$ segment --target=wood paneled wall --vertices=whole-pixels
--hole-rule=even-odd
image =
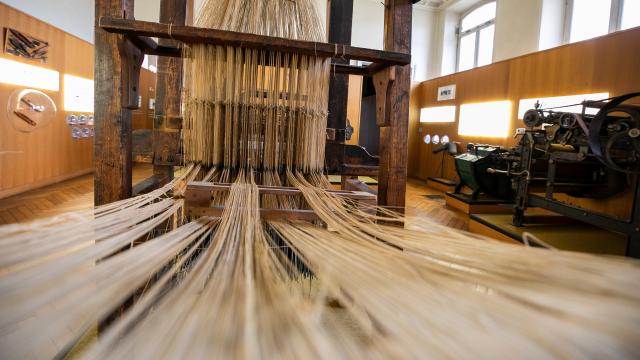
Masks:
[[[351,139],[347,140],[345,143],[357,145],[359,142],[361,109],[363,80],[362,76],[350,75],[349,78],[348,97],[347,104],[347,118],[354,129]]]
[[[143,68],[140,75],[140,89],[139,94],[142,98],[142,104],[140,109],[134,110],[132,112],[132,130],[147,129],[153,129],[153,118],[155,113],[155,109],[149,109],[149,99],[155,99],[156,74],[148,70]]]
[[[71,130],[66,123],[63,102],[63,77],[64,73],[91,79],[93,78],[93,46],[86,42],[4,4],[0,3],[0,25],[3,35],[5,27],[13,28],[35,37],[48,41],[50,46],[48,63],[42,64],[25,60],[24,62],[58,71],[60,75],[60,91],[45,91],[54,101],[58,110],[56,115],[49,125],[30,133],[22,133],[14,129],[8,121],[6,111],[0,111],[0,152],[8,151],[0,154],[0,198],[50,183],[91,171],[93,152],[91,138],[74,140],[71,136]],[[0,103],[5,109],[9,96],[13,91],[22,87],[0,83]],[[23,61],[17,57],[1,52],[0,56],[12,60]]]
[[[56,116],[48,126],[27,134],[16,131],[8,121],[6,111],[0,110],[0,198],[1,198],[93,171],[93,138],[81,139],[71,139],[71,128],[66,123],[63,99],[63,75],[69,74],[93,80],[94,46],[89,43],[0,2],[0,27],[4,36],[4,28],[13,28],[50,43],[49,58],[46,64],[25,60],[9,54],[5,54],[0,50],[1,57],[51,69],[60,72],[60,91],[45,91],[54,101],[58,110]],[[133,129],[151,129],[153,125],[153,110],[148,110],[148,98],[155,98],[155,74],[142,68],[141,81],[142,108],[133,112]],[[0,108],[4,109],[11,93],[24,87],[0,83]]]
[[[613,96],[640,91],[640,27],[593,39],[526,55],[470,70],[426,81],[413,87],[411,102],[409,140],[409,175],[417,178],[440,177],[442,154],[432,154],[433,144],[426,145],[422,140],[425,134],[448,135],[452,141],[460,142],[459,150],[464,153],[467,143],[485,143],[504,146],[516,146],[516,139],[511,136],[504,138],[458,136],[458,124],[459,106],[466,103],[508,100],[512,102],[510,134],[514,133],[516,128],[525,126],[517,117],[519,99],[605,92]],[[603,201],[575,199],[559,195],[565,201],[626,219],[630,210],[628,193]],[[419,123],[419,108],[445,105],[457,105],[456,121],[452,123],[431,124]],[[450,84],[457,84],[456,100],[437,102],[437,88]],[[457,179],[453,158],[446,156],[444,178]]]
[[[510,133],[523,126],[522,121],[517,119],[519,99],[592,93],[607,92],[614,96],[640,90],[640,27],[630,30],[613,33],[602,37],[530,54],[474,69],[426,81],[414,86],[411,97],[411,110],[409,136],[409,175],[422,179],[432,176],[439,176],[441,156],[430,153],[434,146],[425,144],[421,138],[426,134],[450,135],[451,140],[463,143],[460,148],[463,152],[467,143],[485,143],[506,146],[514,146],[517,140],[510,136],[506,138],[495,138],[464,136],[458,136],[458,121],[459,106],[468,103],[503,100],[511,100],[511,116]],[[452,123],[426,124],[419,122],[421,107],[457,105],[456,121]],[[456,83],[456,100],[437,101],[437,87]],[[445,167],[445,176],[452,179],[456,178],[454,162],[448,158]]]

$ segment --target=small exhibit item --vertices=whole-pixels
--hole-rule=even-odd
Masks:
[[[41,61],[42,63],[46,63],[48,58],[49,44],[48,42],[38,39],[11,28],[6,28],[5,35],[4,52],[10,54],[28,59]]]
[[[455,99],[456,93],[456,86],[457,85],[453,84],[451,85],[443,86],[438,88],[437,101],[440,101],[451,100]]]

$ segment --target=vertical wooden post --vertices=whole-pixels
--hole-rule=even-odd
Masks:
[[[167,120],[181,117],[182,75],[182,58],[158,57],[157,68],[156,93],[156,104],[154,122],[153,144],[154,160],[154,174],[165,178],[165,182],[173,178],[173,166],[167,164],[176,161],[175,156],[179,149],[179,129],[167,129]],[[160,11],[160,23],[176,25],[185,25],[187,6],[187,0],[161,0]],[[180,46],[179,42],[169,39],[159,39],[159,44],[167,46]]]
[[[352,33],[353,0],[328,0],[327,14],[329,27],[328,32],[328,41],[332,43],[350,45]],[[346,129],[347,101],[348,97],[349,75],[345,74],[336,74],[332,71],[330,77],[329,96],[327,128],[337,129]],[[335,139],[327,141],[335,143],[342,144],[345,142],[345,131],[335,131]],[[344,163],[344,152],[342,147],[341,152],[332,152],[338,156],[337,163],[341,165]],[[349,64],[349,60],[338,59],[334,59],[334,63]]]
[[[378,199],[378,205],[398,207],[404,207],[405,199],[407,172],[409,99],[410,91],[410,81],[411,65],[396,66],[395,73],[395,79],[389,91],[389,120],[387,126],[380,126],[380,153]],[[385,27],[384,50],[407,53],[411,53],[412,0],[385,0]]]
[[[122,61],[119,51],[119,41],[123,36],[110,34],[99,28],[98,23],[100,17],[105,16],[133,18],[134,0],[95,0],[95,36],[94,59],[94,87],[95,91],[94,112],[95,123],[94,152],[94,167],[95,171],[94,188],[94,197],[95,205],[100,205],[130,197],[132,189],[131,169],[132,165],[131,152],[131,110],[123,107],[123,87],[121,83],[121,78],[123,74]]]

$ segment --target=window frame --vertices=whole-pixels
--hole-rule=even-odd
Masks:
[[[496,13],[492,20],[487,21],[465,31],[462,31],[462,22],[464,18],[479,8],[490,3],[496,3],[497,7],[497,0],[486,0],[477,4],[465,12],[460,17],[456,31],[457,38],[456,61],[456,72],[460,72],[460,62],[461,42],[462,38],[475,32],[476,32],[473,67],[469,70],[478,67],[478,63],[480,39],[480,31],[496,23]],[[495,31],[494,33],[494,43],[491,44],[493,50],[495,42]]]
[[[609,25],[607,34],[622,30],[621,29],[623,12],[624,10],[624,4],[626,0],[611,0],[611,5],[609,17]],[[567,44],[571,43],[571,29],[573,17],[574,0],[566,0],[565,7],[565,17],[564,26],[563,43]],[[607,35],[605,33],[601,36]]]

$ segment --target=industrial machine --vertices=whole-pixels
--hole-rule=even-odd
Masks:
[[[464,187],[468,187],[473,191],[469,200],[476,200],[482,192],[483,193],[498,199],[509,201],[513,198],[513,194],[510,179],[502,174],[486,171],[491,168],[508,168],[507,157],[509,150],[497,146],[484,144],[473,144],[471,143],[467,145],[467,152],[459,155],[455,156],[455,160],[456,170],[460,180],[455,189],[455,194],[461,194]]]
[[[466,185],[475,191],[480,191],[501,199],[515,201],[512,225],[521,226],[526,222],[525,211],[528,206],[542,208],[609,230],[625,234],[630,238],[628,252],[640,255],[640,209],[636,209],[639,190],[636,177],[640,170],[640,107],[637,102],[640,93],[633,93],[600,101],[584,101],[581,113],[565,112],[561,108],[543,109],[538,105],[525,113],[523,120],[525,128],[516,130],[520,140],[515,148],[507,149],[486,145],[469,144],[467,153],[456,156],[456,168],[461,180],[459,187]],[[554,194],[561,193],[577,198],[603,199],[630,190],[634,190],[631,218],[621,219],[560,201],[554,198]]]

